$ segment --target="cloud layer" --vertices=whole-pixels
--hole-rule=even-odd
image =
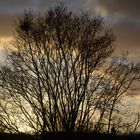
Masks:
[[[113,30],[113,31],[116,36],[116,47],[125,50],[127,49],[131,53],[134,60],[140,61],[139,52],[140,54],[140,38],[139,40],[140,32],[140,0],[59,0],[60,1],[64,1],[68,7],[74,11],[74,12],[78,12],[82,10],[86,10],[92,15],[96,14],[100,14],[105,17],[104,18],[106,22],[110,25]],[[12,32],[13,28],[12,29],[14,18],[15,20],[16,15],[19,15],[23,13],[25,9],[29,9],[30,8],[34,10],[35,11],[40,12],[38,11],[44,12],[48,7],[52,6],[58,2],[58,0],[5,0],[1,0],[0,7],[0,37],[7,37],[12,36]]]
[[[96,0],[98,5],[102,8],[103,8],[104,10],[105,8],[109,15],[110,14],[117,14],[122,15],[133,18],[137,18],[140,17],[140,0]]]

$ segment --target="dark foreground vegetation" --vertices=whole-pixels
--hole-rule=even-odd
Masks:
[[[103,133],[105,134],[97,133],[72,133],[74,134],[68,133],[48,133],[43,136],[39,135],[38,136],[34,135],[24,134],[25,133],[19,134],[14,134],[4,133],[0,133],[0,139],[3,140],[7,139],[10,140],[10,139],[15,140],[46,140],[59,139],[64,140],[62,139],[67,140],[72,140],[76,139],[77,140],[77,139],[84,140],[107,140],[105,139],[110,140],[139,140],[140,138],[140,134],[129,134],[117,135],[107,134]]]

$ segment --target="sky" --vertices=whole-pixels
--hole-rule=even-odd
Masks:
[[[116,40],[114,44],[116,48],[116,52],[120,54],[120,53],[124,51],[128,51],[129,53],[129,59],[134,62],[140,62],[140,0],[59,0],[59,1],[63,1],[74,13],[79,13],[82,11],[88,12],[91,16],[100,15],[104,18],[105,24],[111,28],[116,38]],[[43,12],[47,11],[48,7],[53,6],[58,2],[58,0],[0,0],[0,42],[1,46],[4,42],[10,42],[13,36],[14,26],[14,21],[17,17],[18,16],[23,15],[24,11],[24,10],[28,10],[31,9],[34,11],[39,12]]]

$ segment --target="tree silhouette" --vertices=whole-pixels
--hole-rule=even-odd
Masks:
[[[120,98],[129,88],[133,81],[137,79],[139,70],[138,66],[130,65],[124,63],[123,59],[114,59],[110,62],[106,59],[111,55],[114,49],[112,44],[114,40],[112,32],[106,29],[101,17],[90,18],[88,14],[74,15],[70,10],[70,13],[63,4],[61,4],[49,10],[45,15],[36,17],[30,12],[25,13],[23,18],[18,19],[16,26],[14,43],[12,48],[6,51],[7,61],[6,65],[0,67],[0,84],[2,97],[1,98],[2,101],[0,105],[1,111],[0,117],[2,121],[2,125],[8,130],[6,131],[12,130],[16,132],[20,131],[20,125],[24,124],[27,128],[23,129],[37,133],[56,132],[88,132],[90,129],[90,124],[94,122],[94,118],[99,112],[99,118],[97,122],[93,127],[94,129],[98,130],[104,119],[107,124],[109,133],[110,130],[112,114],[115,109],[115,106]]]

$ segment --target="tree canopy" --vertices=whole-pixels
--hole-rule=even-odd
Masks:
[[[18,19],[15,30],[13,46],[12,48],[6,51],[6,65],[0,67],[0,86],[1,90],[0,99],[1,100],[0,107],[0,126],[6,131],[11,132],[30,131],[35,133],[56,132],[87,132],[92,130],[103,131],[110,133],[113,122],[113,112],[117,110],[116,104],[120,102],[121,97],[130,89],[133,82],[139,78],[139,65],[136,65],[128,63],[125,57],[111,59],[110,57],[114,49],[113,43],[114,41],[114,37],[111,31],[104,26],[103,19],[99,16],[91,18],[88,14],[75,15],[64,6],[60,4],[54,8],[50,8],[45,15],[36,16],[30,11],[25,13],[23,17]],[[21,129],[21,125],[26,128]]]

